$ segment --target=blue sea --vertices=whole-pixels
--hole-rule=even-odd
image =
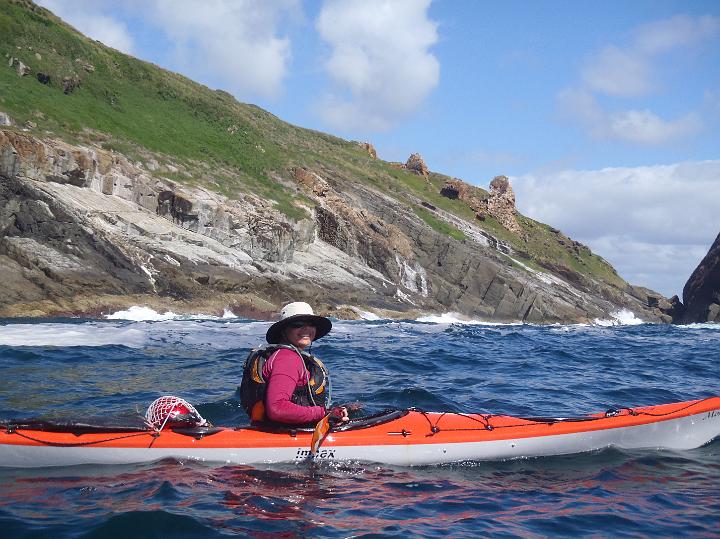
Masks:
[[[720,439],[703,447],[687,451],[624,451],[613,449],[569,456],[406,468],[368,463],[225,466],[173,461],[127,466],[88,466],[23,470],[0,468],[0,536],[10,538],[260,537],[720,537]],[[720,395],[720,325],[492,325],[443,318],[425,321],[336,321],[332,333],[312,347],[331,369],[335,402],[363,402],[367,413],[393,408],[562,416],[604,411],[612,407],[649,405]],[[212,423],[235,426],[246,421],[235,392],[248,349],[262,342],[268,323],[237,319],[183,318],[168,316],[155,320],[0,320],[0,418],[125,416],[144,411],[152,400],[165,393],[185,397]]]

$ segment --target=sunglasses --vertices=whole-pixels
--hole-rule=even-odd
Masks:
[[[298,320],[288,323],[287,326],[288,328],[297,329],[307,326],[315,327],[315,326],[312,321],[306,320]]]

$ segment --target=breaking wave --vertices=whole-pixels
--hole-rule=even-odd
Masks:
[[[593,324],[601,326],[638,325],[645,323],[642,319],[636,317],[634,313],[626,309],[624,309],[611,314],[612,319],[595,319]]]
[[[132,348],[140,348],[146,343],[146,334],[143,330],[133,327],[121,327],[117,326],[109,328],[90,323],[81,324],[47,323],[33,323],[31,324],[11,324],[4,326],[0,332],[0,345],[7,346],[52,347],[98,347],[116,345],[122,345]]]
[[[167,311],[164,313],[160,313],[146,306],[132,306],[126,310],[122,310],[105,316],[107,320],[123,320],[140,322],[145,321],[191,320],[203,320],[234,319],[238,317],[229,308],[225,308],[222,316],[218,316],[203,314],[177,314],[171,311]]]
[[[521,325],[523,322],[490,322],[478,319],[469,318],[459,313],[450,312],[437,315],[428,315],[420,317],[416,319],[417,322],[441,324],[454,324],[477,325],[497,326],[516,325]]]

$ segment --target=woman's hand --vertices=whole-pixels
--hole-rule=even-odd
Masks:
[[[346,403],[342,405],[342,406],[346,408],[349,412],[356,412],[361,410],[365,407],[364,406],[361,402],[355,401],[356,402]]]
[[[338,423],[343,423],[349,421],[348,411],[345,406],[336,406],[331,409],[329,413],[331,422]]]

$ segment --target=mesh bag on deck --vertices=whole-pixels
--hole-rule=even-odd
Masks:
[[[145,419],[148,425],[152,428],[159,431],[166,427],[198,427],[207,425],[208,423],[190,403],[180,397],[172,396],[162,396],[154,401],[148,408],[145,415]]]

